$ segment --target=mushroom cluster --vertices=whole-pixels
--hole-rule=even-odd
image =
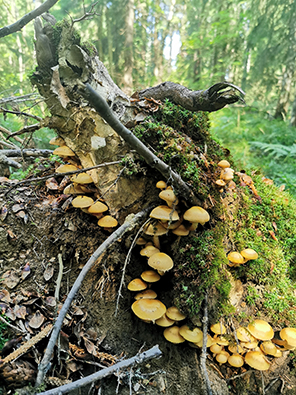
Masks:
[[[250,248],[245,248],[247,249],[243,249],[240,253],[235,251],[230,252],[227,256],[227,258],[229,261],[228,266],[232,267],[236,267],[241,265],[249,261],[250,260],[254,260],[258,258],[258,253],[254,250]]]
[[[73,207],[79,208],[86,213],[96,217],[98,220],[98,225],[108,231],[111,232],[118,224],[117,220],[112,216],[102,214],[109,210],[108,206],[98,199],[96,195],[97,190],[90,186],[93,182],[91,175],[86,172],[82,172],[71,176],[70,177],[71,183],[64,188],[63,193],[66,195],[79,195],[73,199],[72,203]],[[75,154],[70,148],[66,146],[64,140],[60,138],[53,138],[50,142],[50,144],[60,146],[53,151],[53,154],[60,156],[66,163],[59,166],[55,172],[61,174],[73,171],[79,170],[79,165],[75,156]],[[95,199],[85,195],[87,194],[93,194]]]
[[[164,274],[172,269],[174,264],[172,258],[161,250],[159,237],[163,235],[167,235],[169,231],[178,236],[187,236],[191,231],[195,231],[199,224],[204,225],[210,218],[208,212],[199,206],[194,206],[182,213],[178,206],[179,201],[172,188],[167,186],[164,181],[159,181],[155,186],[161,190],[159,197],[167,203],[156,207],[150,213],[151,222],[146,225],[143,230],[143,236],[137,240],[137,244],[143,246],[139,255],[147,257],[147,263],[150,268],[141,274],[141,278],[137,278],[131,281],[128,285],[128,290],[138,292],[135,297],[136,301],[132,305],[132,310],[142,321],[155,323],[160,326],[165,327],[164,334],[165,338],[169,341],[176,344],[191,339],[196,342],[201,341],[199,337],[202,332],[198,327],[191,330],[185,325],[179,327],[176,323],[182,321],[186,318],[174,305],[167,309],[163,303],[156,299],[157,295],[151,288],[155,282],[159,281]],[[146,241],[149,237],[152,241]]]
[[[210,328],[214,335],[209,337],[207,345],[218,363],[221,364],[228,363],[230,366],[238,368],[246,364],[257,370],[268,370],[272,362],[272,357],[277,358],[282,356],[284,351],[296,348],[296,328],[283,328],[280,332],[275,334],[273,329],[268,322],[258,319],[248,324],[248,327],[240,327],[236,329],[236,338],[232,335],[222,336],[226,334],[226,327],[220,323],[212,325]]]
[[[220,187],[224,187],[225,186],[233,180],[234,176],[234,170],[230,168],[230,163],[226,160],[221,160],[218,164],[218,165],[221,169],[220,176],[220,178],[214,182]]]

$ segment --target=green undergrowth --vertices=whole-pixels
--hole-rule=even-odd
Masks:
[[[296,152],[296,129],[287,125],[284,121],[274,119],[267,114],[258,112],[251,108],[225,108],[220,111],[211,114],[210,117],[212,126],[211,131],[213,135],[222,145],[230,150],[238,166],[242,169],[248,171],[255,168],[259,169],[266,177],[273,179],[278,186],[284,184],[287,190],[296,197],[296,166],[295,162]]]
[[[134,129],[134,133],[140,139],[162,159],[181,175],[184,180],[190,184],[194,192],[203,202],[204,207],[208,209],[211,217],[210,223],[199,227],[196,232],[182,239],[175,252],[176,262],[174,269],[174,293],[175,303],[191,318],[201,315],[205,292],[209,292],[209,303],[210,319],[215,320],[224,315],[235,313],[228,300],[231,287],[229,272],[235,278],[240,279],[245,287],[246,294],[245,301],[249,306],[257,306],[253,311],[258,317],[265,316],[276,325],[292,325],[296,317],[296,292],[294,284],[296,277],[296,201],[286,192],[281,192],[277,186],[265,184],[259,174],[252,177],[261,199],[254,197],[248,187],[240,185],[240,180],[235,176],[237,188],[234,192],[222,192],[223,197],[231,196],[232,204],[237,206],[232,218],[228,216],[221,203],[221,196],[214,183],[220,174],[216,164],[222,159],[228,159],[234,169],[240,169],[236,159],[232,160],[228,150],[219,145],[210,134],[207,114],[203,113],[194,114],[178,106],[166,102],[154,115]],[[231,244],[237,252],[248,247],[257,250],[259,258],[236,268],[229,268],[226,256]]]
[[[295,284],[296,276],[296,201],[292,196],[273,185],[266,185],[262,180],[262,176],[258,175],[253,178],[257,190],[261,198],[260,200],[254,198],[247,187],[243,187],[242,200],[236,217],[229,224],[228,234],[236,250],[240,251],[247,247],[255,249],[259,255],[258,259],[249,262],[236,268],[230,269],[234,277],[241,279],[245,283],[253,284],[247,287],[246,303],[259,306],[257,315],[267,315],[273,319],[274,323],[288,323],[292,325],[296,318],[296,288]]]

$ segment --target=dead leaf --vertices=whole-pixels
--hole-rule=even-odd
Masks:
[[[281,191],[281,192],[285,190],[285,184],[284,184],[279,187],[279,191]]]
[[[10,238],[12,239],[16,239],[18,237],[9,229],[7,229],[7,232]]]
[[[274,232],[273,231],[269,231],[270,234],[273,240],[277,241],[278,239],[276,237]]]
[[[40,327],[43,323],[45,319],[44,315],[39,311],[37,310],[35,314],[33,315],[29,321],[29,326],[32,328],[36,329]]]
[[[24,209],[25,207],[23,203],[19,204],[14,204],[11,209],[12,209],[13,212],[16,213],[19,211]]]
[[[273,183],[274,183],[272,179],[269,179],[265,177],[262,177],[262,181],[267,185],[273,185]]]
[[[53,93],[57,95],[61,104],[63,108],[66,108],[68,103],[70,102],[70,100],[67,95],[65,90],[61,83],[59,75],[59,65],[52,67],[52,71],[53,69],[51,84],[50,88]]]
[[[54,268],[52,264],[50,263],[49,263],[46,268],[43,275],[45,280],[45,281],[49,281],[52,277],[54,273]]]
[[[24,279],[25,281],[25,279],[30,273],[30,264],[28,263],[26,263],[22,270],[21,276],[23,281]]]
[[[6,206],[4,205],[1,210],[0,218],[2,222],[3,221],[6,219],[8,212],[8,210]]]
[[[273,271],[274,269],[274,263],[271,263],[270,271],[270,275]]]
[[[26,319],[25,318],[27,314],[26,307],[24,306],[15,305],[14,308],[14,312],[16,316],[16,318],[22,319]]]
[[[275,222],[272,222],[272,225],[275,231],[276,233],[277,231],[277,226]]]
[[[5,313],[6,317],[13,321],[15,321],[16,317],[14,312],[12,308],[10,307],[9,306]]]
[[[59,185],[55,178],[52,177],[45,181],[47,182],[45,183],[47,188],[51,190],[57,190],[59,189]]]
[[[4,302],[9,303],[11,302],[10,293],[5,289],[1,289],[0,292],[0,301]]]
[[[50,307],[55,307],[56,305],[56,301],[54,297],[52,296],[47,296],[45,299],[45,304]]]
[[[91,341],[84,337],[81,338],[83,338],[86,349],[87,350],[89,354],[94,355],[98,354],[97,353],[97,348],[94,343],[91,342]]]
[[[20,279],[16,272],[13,270],[7,270],[2,276],[3,282],[8,288],[12,289],[19,283]]]

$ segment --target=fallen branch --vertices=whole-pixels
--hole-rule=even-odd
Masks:
[[[11,132],[2,126],[0,124],[0,132],[7,134],[9,137],[12,133]],[[14,137],[14,139],[22,144],[25,142],[21,139],[22,138],[17,137]]]
[[[154,87],[148,88],[136,93],[135,97],[139,96],[139,99],[149,98],[153,98],[157,100],[163,100],[168,99],[174,103],[179,105],[191,111],[205,111],[214,112],[224,107],[228,104],[232,104],[239,101],[243,101],[243,96],[246,94],[240,88],[230,83],[226,82],[214,84],[214,85],[205,90],[193,91],[179,84],[167,81]],[[231,89],[225,91],[226,87]]]
[[[19,116],[25,116],[31,118],[32,118],[38,121],[42,121],[42,118],[25,112],[19,111],[9,110],[5,108],[1,107],[0,108],[0,113],[4,113],[4,114],[8,113],[13,114]]]
[[[204,315],[202,320],[203,324],[203,338],[202,353],[200,359],[201,372],[204,378],[206,386],[207,393],[208,395],[212,395],[211,383],[209,379],[207,370],[206,366],[207,350],[207,346],[208,326],[208,295],[206,291],[205,295],[204,304]]]
[[[55,323],[49,342],[42,360],[38,368],[38,372],[35,387],[41,385],[44,379],[53,351],[55,345],[66,314],[75,296],[88,272],[92,267],[100,256],[113,244],[119,239],[128,231],[134,229],[132,228],[148,214],[148,210],[144,210],[134,215],[132,214],[126,217],[125,222],[116,230],[103,242],[86,263],[73,285],[61,309],[58,317]]]
[[[43,122],[41,122],[31,125],[25,126],[21,129],[15,132],[10,134],[7,138],[8,139],[12,138],[15,136],[20,135],[26,133],[32,133],[36,131],[41,129],[41,128],[45,126],[41,123]]]
[[[34,182],[38,182],[57,176],[65,176],[69,175],[78,174],[90,170],[98,168],[121,163],[121,161],[115,161],[113,162],[108,162],[87,168],[79,169],[74,171],[62,173],[52,173],[46,176],[40,177],[30,178],[19,182],[10,187],[4,194],[5,197],[8,194],[14,189],[23,184]]]
[[[2,149],[4,150],[0,150],[0,154],[3,154],[8,157],[24,157],[28,156],[35,157],[47,157],[51,155],[52,155],[53,151],[52,150],[44,149],[7,149],[9,150]]]
[[[46,1],[34,10],[23,16],[21,19],[14,23],[8,26],[6,26],[0,29],[0,38],[21,30],[24,26],[37,17],[43,13],[47,12],[58,0],[46,0]]]
[[[172,183],[179,194],[183,196],[193,205],[201,205],[201,201],[195,196],[190,188],[182,179],[178,173],[174,172],[171,168],[148,149],[138,138],[119,121],[112,111],[103,97],[88,84],[87,83],[81,93],[96,110],[99,114],[127,143],[132,149],[135,149],[138,154],[141,155],[149,166],[156,169],[167,179],[172,179]]]
[[[150,349],[140,354],[126,360],[119,362],[116,364],[107,368],[100,370],[100,371],[69,384],[64,385],[60,387],[43,392],[37,394],[40,395],[51,395],[69,393],[69,391],[80,388],[88,384],[90,384],[96,381],[104,378],[112,374],[117,373],[121,369],[128,367],[135,364],[139,364],[150,359],[158,357],[162,354],[158,346],[158,344]]]
[[[21,164],[17,162],[12,159],[10,159],[4,154],[0,151],[0,164],[7,165],[5,166],[9,166],[20,169],[22,166]]]

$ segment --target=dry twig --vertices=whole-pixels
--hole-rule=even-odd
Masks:
[[[148,210],[144,210],[134,215],[132,214],[126,217],[124,224],[122,225],[109,236],[99,247],[90,258],[85,265],[76,280],[71,289],[55,323],[50,339],[41,363],[39,364],[38,373],[35,386],[38,387],[43,382],[49,362],[52,356],[53,349],[63,323],[64,318],[75,296],[88,272],[93,266],[101,255],[103,253],[113,244],[117,241],[128,231],[133,229],[143,217],[147,215]]]

